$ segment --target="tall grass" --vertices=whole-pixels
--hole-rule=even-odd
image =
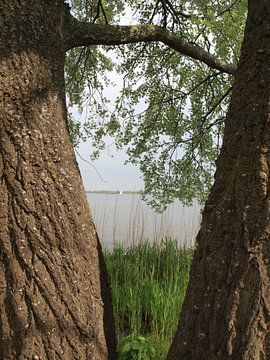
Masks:
[[[104,252],[111,283],[115,317],[119,338],[129,335],[136,336],[142,335],[147,336],[151,336],[163,349],[165,354],[176,330],[179,314],[184,297],[189,275],[189,270],[193,252],[189,249],[180,249],[175,241],[171,239],[165,239],[158,244],[151,242],[141,242],[135,247],[126,248],[122,245],[118,245],[110,252],[106,249]]]

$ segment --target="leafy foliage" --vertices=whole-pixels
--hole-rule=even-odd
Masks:
[[[137,336],[131,335],[127,337],[126,337],[122,343],[120,347],[120,351],[119,360],[152,360],[150,359],[157,360],[155,348],[150,340],[142,336]]]
[[[158,209],[162,209],[175,198],[187,203],[192,202],[193,197],[203,201],[211,185],[215,167],[215,161],[222,142],[223,126],[233,79],[228,75],[218,72],[195,60],[182,56],[160,43],[143,44],[142,43],[117,47],[114,51],[113,60],[107,56],[112,53],[112,48],[94,47],[90,49],[76,49],[71,51],[68,57],[66,69],[68,94],[71,104],[77,106],[81,111],[86,101],[89,107],[87,123],[84,134],[91,137],[96,150],[93,155],[95,159],[105,147],[104,136],[112,136],[118,148],[127,147],[129,161],[140,166],[145,182],[145,195],[151,205]],[[78,17],[89,21],[117,23],[125,13],[132,18],[133,23],[150,23],[165,27],[191,43],[199,45],[219,58],[231,63],[237,64],[246,11],[246,0],[240,0],[183,1],[169,0],[148,0],[141,2],[136,0],[120,1],[101,1],[73,0],[73,10]],[[124,84],[114,106],[104,97],[103,90],[109,83],[110,73],[113,69],[122,75]]]

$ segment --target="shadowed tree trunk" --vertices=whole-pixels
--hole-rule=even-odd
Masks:
[[[105,266],[79,173],[67,129],[64,81],[65,44],[63,40],[63,32],[67,11],[62,1],[28,0],[1,0],[0,6],[0,197],[0,359],[64,359],[115,359],[115,337],[112,310]]]
[[[249,12],[240,62],[236,75],[231,102],[226,121],[224,144],[218,161],[214,185],[204,210],[202,225],[197,240],[198,242],[191,271],[190,280],[178,328],[168,356],[168,360],[214,360],[218,359],[265,360],[270,359],[270,210],[269,186],[270,108],[270,0],[249,0]]]

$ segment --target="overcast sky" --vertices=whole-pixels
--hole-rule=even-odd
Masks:
[[[80,169],[84,184],[86,190],[120,190],[137,191],[143,189],[143,182],[141,178],[141,174],[139,168],[129,164],[124,166],[124,163],[127,158],[124,150],[118,152],[112,144],[113,139],[107,141],[108,149],[104,150],[98,160],[92,162],[89,157],[91,150],[90,141],[81,144],[79,148],[75,151],[77,152],[76,156]],[[111,72],[109,75],[111,80],[116,85],[108,87],[104,90],[104,95],[113,102],[121,89],[123,80],[116,72]],[[80,115],[74,111],[73,114],[78,120],[84,121],[85,118],[85,114]],[[92,164],[91,166],[88,162]]]
[[[84,184],[86,190],[121,190],[137,191],[143,188],[143,182],[141,178],[141,174],[139,168],[129,164],[124,166],[124,163],[127,158],[125,151],[116,151],[113,147],[110,147],[110,154],[106,151],[104,151],[99,159],[93,162],[88,158],[91,150],[89,141],[85,143],[82,143],[77,150],[80,156],[76,153],[77,159],[80,169]],[[123,78],[115,72],[109,74],[111,80],[115,83],[114,87],[109,87],[105,89],[104,94],[113,101],[117,96],[118,92],[122,87]],[[133,23],[132,13],[130,9],[126,7],[125,11],[125,15],[121,17],[119,24],[124,25],[129,25]],[[93,166],[80,158],[80,157],[92,163]],[[115,59],[115,55],[110,51],[112,57]]]
[[[112,157],[107,154],[107,152],[103,152],[99,160],[91,162],[89,158],[90,150],[90,144],[86,142],[79,147],[78,152],[80,155],[79,157],[77,153],[77,159],[80,169],[84,184],[86,190],[122,190],[137,191],[143,188],[143,183],[139,169],[137,167],[130,165],[124,165],[124,163],[126,156],[124,151],[113,151],[114,156]],[[80,156],[86,160],[90,161],[92,165],[87,162],[82,160]]]

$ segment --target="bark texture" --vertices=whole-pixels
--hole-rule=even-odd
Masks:
[[[31,0],[1,0],[0,5],[0,359],[43,359],[79,360],[88,359],[115,359],[115,336],[110,293],[104,261],[91,216],[67,130],[64,88],[64,67],[65,49],[63,37],[67,13],[63,1]]]
[[[240,62],[236,75],[231,102],[226,121],[224,144],[218,161],[214,185],[204,210],[202,225],[197,240],[197,247],[192,267],[188,289],[179,323],[179,327],[175,336],[167,360],[215,360],[219,359],[264,360],[270,359],[270,200],[269,196],[270,124],[270,0],[250,0],[247,23]]]

